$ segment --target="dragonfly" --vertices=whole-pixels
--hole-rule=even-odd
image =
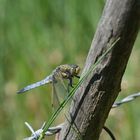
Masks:
[[[78,65],[74,64],[64,64],[59,66],[58,66],[54,69],[50,75],[46,77],[42,80],[35,83],[29,85],[23,88],[16,93],[20,94],[30,90],[38,87],[43,85],[51,83],[53,88],[53,95],[54,93],[56,94],[55,84],[59,82],[57,81],[61,81],[62,84],[64,79],[68,80],[68,84],[67,87],[64,87],[67,89],[68,93],[71,86],[73,89],[73,79],[74,77],[79,78],[81,77],[78,75],[80,71],[80,67]]]

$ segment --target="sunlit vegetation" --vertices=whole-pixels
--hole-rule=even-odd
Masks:
[[[52,70],[57,66],[61,64],[78,64],[81,68],[84,66],[87,55],[102,12],[104,4],[104,0],[66,0],[68,1],[60,0],[0,0],[0,140],[19,140],[30,135],[30,133],[25,126],[23,122],[27,121],[32,124],[33,128],[38,129],[43,123],[43,122],[48,120],[52,113],[51,98],[51,87],[50,85],[37,88],[21,95],[17,95],[16,92],[23,87],[31,83],[41,80],[51,73]],[[118,140],[140,140],[140,119],[139,98],[135,101],[112,110],[106,124],[112,131]],[[131,93],[140,91],[140,35],[139,35],[134,46],[124,77],[122,83],[122,90],[118,98],[118,100]],[[103,132],[101,138],[107,140],[108,136]],[[63,120],[58,119],[61,123]],[[53,140],[54,138],[47,138]]]

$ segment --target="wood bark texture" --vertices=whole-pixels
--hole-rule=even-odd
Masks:
[[[77,132],[72,129],[76,126],[81,136],[81,140],[98,140],[102,129],[107,118],[110,110],[113,104],[121,89],[121,83],[122,77],[125,71],[129,57],[139,29],[140,23],[140,0],[107,0],[104,8],[102,16],[98,25],[98,27],[91,45],[84,69],[82,75],[88,71],[89,69],[97,60],[108,48],[109,44],[114,40],[120,37],[119,41],[107,55],[97,67],[94,71],[92,71],[88,77],[84,81],[77,91],[72,102],[71,107],[69,113],[69,121],[66,120],[65,125],[63,129],[60,133],[59,140],[78,140]]]

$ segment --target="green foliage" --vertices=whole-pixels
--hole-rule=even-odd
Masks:
[[[66,63],[74,63],[83,66],[98,22],[100,18],[104,2],[101,0],[96,1],[94,0],[66,0],[68,1],[60,0],[6,0],[0,0],[0,115],[0,139],[5,140],[18,140],[31,134],[26,131],[24,123],[27,120],[34,128],[38,129],[44,121],[49,119],[52,113],[51,104],[51,86],[45,86],[31,91],[23,95],[16,95],[17,90],[33,82],[40,80],[46,76],[58,65]],[[118,109],[116,114],[116,110],[111,111],[111,116],[108,120],[108,124],[117,136],[117,138],[123,140],[128,139],[140,140],[139,130],[140,132],[140,117],[140,113],[138,103],[138,101],[136,101]],[[139,59],[140,49],[137,47],[140,46],[140,41],[137,40],[133,51],[123,81],[122,88],[123,98],[127,93],[138,91],[140,90],[140,75],[139,71],[140,67],[140,63]],[[58,121],[62,123],[62,120]]]

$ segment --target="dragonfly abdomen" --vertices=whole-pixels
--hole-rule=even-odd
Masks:
[[[48,76],[44,79],[40,81],[29,85],[25,87],[16,93],[20,93],[19,94],[27,91],[38,87],[49,83],[52,83],[53,77],[54,76],[50,75]]]

